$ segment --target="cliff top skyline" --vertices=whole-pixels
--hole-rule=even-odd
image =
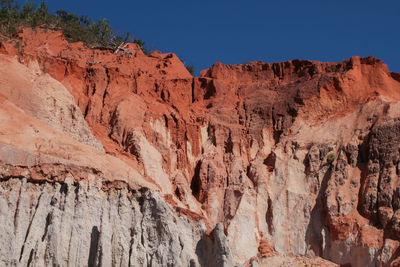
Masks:
[[[400,25],[397,14],[400,7],[400,2],[391,0],[379,1],[339,1],[323,3],[319,1],[280,1],[275,3],[256,1],[241,2],[237,1],[204,1],[200,2],[188,1],[115,1],[111,3],[105,0],[93,1],[44,1],[53,12],[61,9],[95,19],[107,18],[115,29],[124,32],[132,32],[136,37],[145,41],[152,49],[164,52],[174,52],[187,64],[194,64],[196,76],[202,70],[208,68],[215,62],[221,62],[225,64],[240,64],[253,61],[279,62],[296,58],[330,62],[337,62],[353,56],[374,56],[383,60],[392,72],[400,72],[400,55],[397,51],[400,46],[400,37],[396,33]],[[21,4],[27,2],[19,0]]]

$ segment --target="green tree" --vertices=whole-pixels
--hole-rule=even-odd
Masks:
[[[94,22],[86,16],[77,16],[76,14],[70,13],[64,10],[57,10],[54,14],[50,13],[47,5],[43,2],[37,7],[34,1],[28,0],[25,5],[19,6],[15,0],[0,0],[0,33],[11,35],[15,33],[20,26],[29,27],[37,27],[39,26],[44,28],[59,29],[63,31],[66,38],[70,41],[81,41],[92,47],[102,47],[111,48],[117,42],[134,42],[138,44],[145,54],[150,54],[151,52],[142,40],[133,39],[128,32],[124,37],[115,34],[107,19],[100,19]]]
[[[96,22],[89,25],[89,29],[97,38],[97,42],[101,45],[105,46],[109,44],[111,40],[112,36],[112,29],[107,19],[100,19],[102,20],[97,20]]]

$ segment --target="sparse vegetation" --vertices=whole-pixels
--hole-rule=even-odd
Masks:
[[[141,49],[142,50],[144,54],[149,55],[152,53],[151,49],[147,48],[147,46],[146,46],[144,41],[138,39],[134,39],[133,42],[134,43],[138,44]]]
[[[194,75],[194,65],[192,64],[189,64],[185,65],[186,68],[189,72],[189,74],[190,72],[193,77]]]
[[[340,64],[336,64],[338,65],[331,65],[331,71],[334,72],[339,72],[340,70]]]
[[[110,25],[108,19],[100,19],[93,21],[86,16],[80,16],[68,12],[64,10],[58,10],[53,15],[43,1],[38,7],[33,1],[27,1],[25,5],[20,5],[14,0],[0,0],[0,33],[11,36],[17,33],[20,27],[38,27],[57,30],[62,30],[67,39],[72,42],[81,41],[91,47],[110,48],[122,42],[134,42],[138,44],[145,54],[150,54],[151,50],[145,47],[145,43],[141,40],[131,38],[129,33],[122,37],[116,34],[116,32]]]
[[[327,159],[329,163],[332,163],[335,159],[335,154],[332,152],[328,154]]]

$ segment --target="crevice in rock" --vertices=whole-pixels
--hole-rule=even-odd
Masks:
[[[200,172],[202,162],[203,161],[199,160],[196,165],[194,172],[194,174],[191,181],[191,185],[190,187],[192,191],[193,197],[194,195],[196,199],[200,201],[199,199],[199,195],[201,187]]]
[[[272,152],[267,156],[268,157],[264,159],[263,164],[267,166],[268,167],[268,171],[271,172],[275,169],[276,155],[274,152]]]
[[[251,171],[251,164],[249,164],[246,168],[246,173],[247,177],[251,180],[253,180],[254,176],[252,172]]]
[[[42,242],[43,242],[45,238],[48,231],[48,228],[49,226],[52,222],[52,214],[50,213],[49,212],[46,218],[46,220],[44,232],[42,238]]]
[[[40,194],[40,195],[37,201],[34,212],[33,216],[30,219],[29,223],[25,236],[23,244],[21,248],[20,254],[19,261],[21,261],[23,254],[25,246],[28,236],[29,235],[33,220],[34,220],[36,213],[37,212],[40,201],[41,198],[43,194]]]
[[[144,213],[143,212],[144,204],[145,200],[143,196],[141,196],[137,198],[138,203],[140,207],[140,212]]]
[[[178,185],[174,191],[175,194],[179,200],[182,200],[183,199],[183,195],[184,191],[182,191],[179,187]]]
[[[89,101],[85,108],[84,113],[84,118],[86,118],[88,114],[89,109],[90,101]]]
[[[273,138],[275,142],[275,144],[278,144],[280,140],[280,136],[281,136],[284,130],[284,119],[285,121],[284,115],[280,114],[277,114],[276,110],[275,112],[275,108],[273,105],[272,109],[272,113],[273,129]]]
[[[122,204],[121,201],[121,193],[118,189],[117,194],[118,198],[117,205],[117,212],[119,217],[121,217],[120,211],[121,211]],[[101,220],[102,222],[102,219]]]
[[[133,248],[134,240],[135,232],[133,227],[131,227],[130,230],[130,240],[129,253],[128,266],[132,266],[131,261],[132,254],[133,252]]]
[[[266,214],[266,222],[268,227],[268,231],[270,235],[272,235],[274,230],[273,223],[273,210],[272,201],[270,197],[268,197],[268,206]]]
[[[16,205],[16,209],[14,217],[14,234],[16,234],[17,228],[17,218],[20,211],[19,208],[20,203],[21,199],[22,191],[24,187],[24,182],[22,182],[20,186],[19,194],[18,197]]]
[[[216,92],[215,82],[213,79],[211,82],[207,83],[206,88],[206,92],[204,96],[205,101],[206,100],[209,99],[214,96],[215,96]]]
[[[357,167],[361,170],[360,179],[360,188],[358,194],[358,200],[359,198],[357,209],[360,214],[361,215],[366,218],[369,218],[368,214],[365,213],[363,207],[362,208],[363,201],[362,201],[364,193],[365,184],[368,172],[368,168],[367,163],[359,163]]]
[[[75,203],[76,205],[79,199],[79,187],[80,187],[79,183],[77,184],[76,185],[74,190],[75,196]]]
[[[68,187],[67,184],[63,183],[62,183],[60,187],[59,193],[60,192],[62,194],[67,195],[68,191]]]
[[[93,83],[92,88],[92,94],[91,92],[92,96],[96,93],[96,83]]]
[[[96,266],[96,262],[98,251],[99,243],[99,239],[100,233],[97,227],[98,226],[93,226],[92,229],[91,233],[91,237],[89,253],[88,266]]]
[[[168,122],[168,118],[164,113],[163,115],[165,126],[168,130],[168,124],[169,126]]]
[[[192,97],[192,101],[190,102],[194,103],[195,101],[195,80],[196,79],[192,78],[191,89]]]
[[[33,248],[30,252],[29,258],[27,263],[27,267],[29,267],[31,265],[33,258],[34,251]]]
[[[283,69],[281,65],[281,63],[273,63],[272,65],[272,69],[275,77],[280,79],[281,81],[284,77],[284,73]]]
[[[105,104],[105,99],[108,93],[107,88],[108,87],[106,87],[103,94],[102,99],[102,104],[103,108]]]
[[[170,94],[168,90],[163,89],[162,91],[161,89],[161,93],[160,95],[161,99],[165,102],[169,102],[170,96]]]
[[[107,90],[110,83],[111,77],[110,78],[109,68],[105,67],[105,72],[107,80],[106,83],[106,87],[105,87]]]
[[[298,107],[296,105],[292,105],[288,104],[287,109],[287,113],[292,117],[292,121],[294,121],[294,120],[298,115]]]
[[[231,135],[231,131],[229,131],[229,135],[227,141],[225,141],[225,153],[232,153],[233,151],[233,144]]]
[[[299,89],[298,89],[294,98],[294,102],[299,105],[302,106],[304,106],[305,105],[303,97],[301,94],[301,90]]]
[[[283,131],[278,131],[274,130],[273,133],[273,138],[275,142],[275,144],[278,144],[280,140],[280,136],[282,135]]]
[[[68,75],[69,71],[68,72],[68,68],[70,64],[70,62],[68,61],[66,61],[65,66],[64,73],[64,77]]]
[[[208,135],[211,142],[215,147],[216,145],[216,141],[215,126],[210,124],[208,126],[207,132],[208,130]]]
[[[339,80],[337,77],[333,77],[332,80],[333,78],[333,85],[336,91],[341,92],[343,91]]]
[[[84,92],[84,95],[87,96],[89,95],[89,84],[86,84]]]

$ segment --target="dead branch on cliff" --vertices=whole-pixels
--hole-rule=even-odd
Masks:
[[[122,55],[128,55],[128,57],[132,57],[133,55],[133,53],[128,50],[133,48],[127,48],[128,44],[128,43],[123,42],[114,50],[114,54],[118,54],[121,50],[123,52]]]
[[[101,64],[103,62],[101,61],[91,62],[87,61],[86,64],[88,64],[90,66],[98,64]]]

